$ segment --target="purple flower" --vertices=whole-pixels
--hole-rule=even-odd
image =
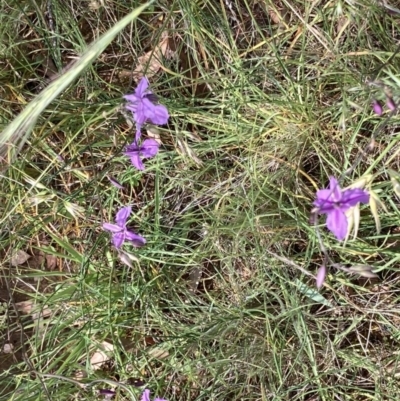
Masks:
[[[378,116],[381,116],[383,112],[383,110],[382,106],[379,101],[375,100],[374,100],[372,104],[373,110]]]
[[[150,391],[149,389],[145,389],[142,395],[141,401],[150,401]],[[160,398],[156,397],[153,401],[167,401],[167,400]]]
[[[368,192],[361,189],[350,189],[342,190],[339,185],[338,181],[334,177],[330,177],[330,188],[318,190],[316,195],[316,199],[313,204],[316,206],[316,212],[327,215],[327,228],[335,235],[338,240],[343,240],[347,234],[348,224],[345,212],[350,208],[357,205],[360,202],[365,203],[369,203],[369,196]]]
[[[130,241],[134,246],[138,247],[143,246],[146,242],[145,238],[126,228],[126,223],[128,218],[131,213],[131,207],[127,206],[122,208],[117,212],[115,222],[116,220],[116,224],[108,223],[103,223],[103,228],[108,231],[112,232],[112,243],[116,248],[120,248],[125,241]]]
[[[133,112],[134,119],[136,123],[136,141],[140,138],[141,128],[145,122],[149,122],[160,125],[166,124],[169,118],[169,114],[167,109],[164,105],[156,104],[157,98],[150,90],[148,90],[149,83],[146,77],[143,77],[139,83],[133,94],[123,96],[128,102],[126,105],[127,110]]]
[[[139,170],[144,170],[144,165],[141,158],[151,158],[155,156],[158,152],[159,145],[157,141],[153,139],[146,139],[140,146],[135,142],[125,148],[124,155],[130,157],[132,164]]]

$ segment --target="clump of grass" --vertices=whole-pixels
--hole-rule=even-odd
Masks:
[[[300,271],[315,271],[321,262],[319,244],[309,216],[315,189],[324,185],[329,175],[338,175],[349,167],[380,121],[371,111],[371,93],[364,77],[381,81],[397,96],[396,58],[376,76],[376,72],[395,50],[396,15],[388,14],[385,8],[362,2],[356,8],[346,3],[299,3],[286,1],[277,6],[269,2],[192,2],[184,1],[156,2],[111,44],[95,64],[45,109],[20,154],[1,179],[2,299],[12,289],[14,302],[8,302],[7,339],[22,335],[23,351],[1,372],[3,399],[42,399],[98,398],[97,389],[112,386],[107,380],[128,384],[139,378],[154,392],[170,400],[235,400],[397,399],[397,316],[397,203],[386,180],[375,184],[390,210],[381,216],[382,234],[376,234],[372,216],[363,212],[359,238],[343,247],[321,228],[322,237],[332,259],[345,265],[368,263],[381,270],[381,282],[367,282],[332,271],[321,294],[314,292],[314,280]],[[29,3],[23,10],[7,3],[1,6],[1,34],[7,44],[1,75],[3,103],[0,122],[4,127],[46,82],[46,61],[51,59],[58,71],[83,50],[85,45],[112,26],[133,8],[126,2],[92,2],[90,13],[86,4],[54,1],[48,4]],[[133,71],[139,57],[154,48],[165,31],[174,39],[174,56],[163,61],[163,68],[151,78],[152,88],[169,107],[172,122],[158,131],[163,145],[161,154],[147,163],[145,173],[136,172],[120,151],[135,135],[121,110],[121,96],[133,89],[127,71]],[[101,228],[102,221],[110,221],[119,205],[132,204],[135,229],[147,238],[147,246],[138,250],[132,268],[121,263]],[[376,150],[362,160],[350,179],[379,170],[384,162],[396,170],[397,135],[395,131],[396,115],[378,137]],[[16,249],[56,256],[57,266],[8,266]],[[27,298],[52,311],[47,319],[15,316],[14,305]],[[104,340],[114,347],[109,360],[96,371],[89,360]],[[131,399],[142,392],[133,386],[119,389],[121,399]],[[108,183],[109,173],[126,187],[122,193]],[[54,24],[49,26],[49,4]]]

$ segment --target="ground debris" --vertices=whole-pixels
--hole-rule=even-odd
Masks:
[[[133,72],[125,70],[121,71],[119,75],[120,79],[133,76],[134,79],[138,80],[145,76],[150,78],[157,74],[163,66],[164,59],[171,60],[177,56],[176,49],[173,38],[166,32],[162,32],[159,43],[153,48],[138,58],[138,60]]]

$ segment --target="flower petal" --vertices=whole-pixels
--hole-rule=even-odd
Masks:
[[[143,125],[146,121],[148,117],[147,118],[146,110],[147,110],[144,105],[142,99],[139,104],[138,102],[136,109],[134,113],[134,119],[137,125]]]
[[[330,196],[332,192],[330,189],[320,189],[319,191],[318,189],[316,194],[317,200],[329,200]]]
[[[126,147],[123,153],[125,155],[129,157],[131,157],[131,155],[135,153],[139,153],[140,151],[140,147],[138,146],[136,141],[131,144],[127,146]]]
[[[140,100],[140,96],[139,98],[136,94],[126,94],[128,95],[124,95],[123,97],[127,102],[132,103],[136,103]]]
[[[127,103],[125,106],[125,107],[127,110],[133,112],[131,113],[136,113],[138,106],[138,104],[131,103]]]
[[[140,154],[136,154],[131,156],[131,162],[133,166],[137,169],[141,171],[145,169],[145,167],[139,155]]]
[[[332,195],[330,197],[331,200],[337,202],[341,200],[342,196],[342,194],[341,189],[337,180],[337,179],[332,176],[330,178],[330,190]]]
[[[326,267],[327,266],[323,265],[318,269],[316,279],[316,285],[319,290],[321,288],[326,276]]]
[[[122,208],[117,212],[115,220],[118,226],[119,226],[122,228],[124,228],[126,224],[126,222],[132,210],[131,206],[127,206]]]
[[[103,223],[103,225],[102,225],[104,229],[113,233],[119,232],[121,231],[121,227],[118,225],[110,223]]]
[[[148,92],[144,97],[150,100],[153,104],[157,102],[158,100],[158,99],[157,95],[154,94],[150,91],[148,91]]]
[[[141,148],[136,145],[136,143],[132,143],[131,145],[127,146],[125,151],[122,153],[126,156],[130,157],[133,166],[139,170],[144,170],[144,165],[140,157],[140,154]]]
[[[140,247],[146,244],[146,239],[138,234],[135,233],[135,232],[128,230],[126,230],[125,235],[125,240],[132,242],[132,244],[136,247]]]
[[[144,140],[141,146],[141,153],[144,158],[151,158],[155,156],[158,152],[159,148],[159,143],[154,139],[147,139],[145,140]]]
[[[141,98],[144,96],[147,89],[149,85],[149,83],[148,79],[144,76],[140,81],[138,84],[137,88],[135,90],[135,95]]]
[[[150,121],[152,122],[154,117],[156,116],[158,106],[153,104],[148,98],[144,98],[143,100],[142,98],[141,108],[142,106],[141,111],[145,117],[145,121]]]
[[[364,203],[368,203],[370,195],[367,191],[360,189],[356,188],[358,189],[349,189],[344,191],[342,195],[343,208],[344,207],[348,208],[354,206],[359,202]]]
[[[153,114],[151,118],[148,119],[154,124],[163,125],[167,123],[169,118],[169,114],[167,108],[163,105],[155,105],[153,109]]]
[[[145,389],[143,392],[142,396],[141,401],[150,401],[150,391],[149,389]]]
[[[387,101],[386,104],[388,108],[392,111],[394,111],[396,109],[396,105],[394,101],[391,97],[387,97]]]
[[[374,112],[379,116],[381,116],[383,112],[383,110],[382,106],[379,101],[375,100],[373,100],[372,107]]]
[[[334,206],[332,201],[329,199],[332,193],[333,192],[329,189],[320,189],[322,190],[318,190],[316,195],[316,199],[313,203],[318,209],[319,214],[320,213],[327,213],[331,211]]]
[[[119,233],[114,233],[112,236],[112,242],[113,244],[116,248],[120,248],[122,245],[125,239],[125,235],[124,232],[117,232]]]
[[[335,209],[328,213],[326,223],[327,227],[335,236],[339,241],[343,240],[347,234],[348,224],[347,219],[343,211],[339,209]]]

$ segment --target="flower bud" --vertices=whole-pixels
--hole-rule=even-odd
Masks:
[[[383,112],[383,110],[382,105],[376,100],[374,100],[372,104],[373,112],[379,116],[381,116]]]
[[[387,97],[387,101],[386,103],[388,108],[392,111],[394,111],[396,109],[396,105],[394,101],[391,97]]]
[[[322,286],[324,282],[326,275],[326,267],[327,266],[323,265],[318,269],[316,279],[316,285],[319,290]]]

